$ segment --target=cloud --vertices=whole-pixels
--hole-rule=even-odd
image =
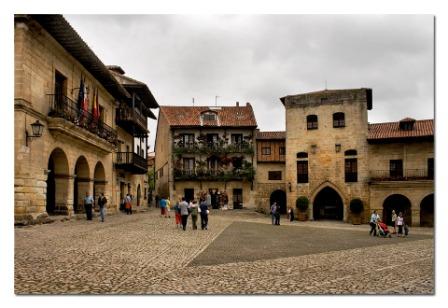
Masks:
[[[369,112],[369,122],[393,121],[409,116],[419,119],[433,117],[433,51],[433,17],[428,15],[67,15],[67,19],[105,64],[116,64],[122,66],[127,75],[147,83],[160,105],[190,105],[193,97],[198,105],[214,105],[216,95],[220,105],[250,102],[254,108],[260,130],[284,130],[284,110],[278,98],[282,96],[323,89],[326,82],[328,88],[349,88],[372,87],[374,95],[373,110]],[[155,137],[155,121],[150,121],[151,139],[152,145]]]

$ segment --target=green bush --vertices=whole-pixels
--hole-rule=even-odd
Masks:
[[[296,206],[301,212],[305,212],[308,208],[309,202],[308,198],[304,196],[300,196],[302,197],[298,197],[296,201]]]
[[[358,214],[362,212],[363,210],[363,201],[358,198],[354,198],[356,199],[352,199],[350,203],[350,211],[355,214]]]

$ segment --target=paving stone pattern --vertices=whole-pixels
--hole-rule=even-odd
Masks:
[[[186,232],[175,228],[174,217],[163,219],[155,209],[129,216],[119,214],[106,217],[106,222],[75,220],[15,229],[15,294],[22,294],[434,294],[434,243],[431,229],[412,229],[410,238],[375,239],[368,236],[368,225],[354,226],[346,224],[319,222],[283,222],[281,227],[270,225],[270,218],[260,214],[247,211],[211,212],[209,230],[191,230],[191,220]],[[268,253],[270,244],[294,237],[298,238],[301,233],[306,234],[309,247],[301,249],[279,249],[278,253]],[[233,249],[222,250],[227,235],[244,231],[248,230],[239,242],[232,236],[227,241],[229,247],[243,246],[253,240],[249,248],[237,255]],[[336,238],[347,246],[341,247],[330,242]],[[258,230],[262,230],[266,242],[261,242]],[[218,253],[220,260],[209,262],[215,259],[214,253]]]

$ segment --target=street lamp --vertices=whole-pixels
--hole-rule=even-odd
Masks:
[[[39,120],[35,120],[37,121],[32,124],[31,123],[32,133],[33,133],[31,136],[25,128],[26,136],[26,146],[28,146],[28,139],[31,138],[41,137],[44,125],[39,122]]]

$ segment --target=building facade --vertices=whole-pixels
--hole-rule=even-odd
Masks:
[[[117,211],[120,201],[120,187],[119,145],[124,143],[134,146],[133,133],[119,125],[117,114],[120,106],[132,102],[135,93],[116,79],[109,69],[104,65],[61,15],[15,15],[15,83],[14,100],[15,146],[15,221],[34,221],[40,217],[54,214],[71,215],[83,212],[83,199],[86,193],[96,197],[103,192],[109,201],[107,206],[110,212]],[[144,185],[142,178],[147,176],[134,171],[127,175],[128,189],[134,196],[138,196],[138,185]],[[40,137],[33,136],[32,125],[37,123],[44,126]],[[152,117],[152,113],[142,113],[142,117]],[[152,107],[158,106],[154,99]],[[125,152],[133,152],[132,147]]]
[[[414,225],[432,225],[434,209],[433,199],[434,189],[434,143],[433,139],[434,131],[433,120],[416,121],[408,118],[399,122],[372,124],[368,124],[367,111],[372,109],[372,89],[350,89],[348,90],[328,90],[284,97],[280,99],[285,106],[286,122],[286,134],[285,183],[288,187],[287,194],[288,206],[294,207],[297,198],[301,196],[307,197],[310,203],[308,215],[311,220],[332,219],[348,222],[354,217],[348,206],[353,199],[361,199],[364,206],[362,221],[366,223],[372,210],[377,210],[385,222],[390,220],[392,209],[403,212],[408,223]]]
[[[236,106],[214,107],[191,107],[161,106],[158,121],[155,148],[155,167],[156,191],[160,197],[168,197],[176,200],[182,196],[188,200],[197,199],[208,192],[212,194],[212,206],[222,206],[226,203],[229,208],[254,207],[254,172],[256,165],[254,146],[255,131],[257,126],[252,107],[248,102],[245,106],[240,106],[237,102]]]

